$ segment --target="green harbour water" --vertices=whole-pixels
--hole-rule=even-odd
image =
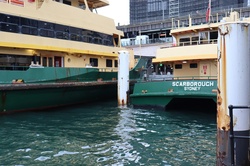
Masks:
[[[216,110],[206,111],[201,110],[197,111],[187,110],[163,111],[156,108],[152,109],[136,109],[132,107],[122,108],[117,107],[117,102],[114,100],[111,101],[101,102],[43,111],[15,113],[0,116],[0,166],[37,166],[49,165],[62,166],[81,165],[85,166],[121,165],[184,166],[214,166],[216,161]]]

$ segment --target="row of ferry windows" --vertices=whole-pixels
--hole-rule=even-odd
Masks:
[[[96,67],[98,67],[98,59],[96,58],[90,58],[90,62],[91,66]],[[109,59],[106,59],[106,67],[113,67],[113,60]],[[114,67],[118,67],[118,60],[114,60]]]
[[[189,66],[191,68],[197,68],[198,67],[197,63],[190,63]],[[182,64],[175,64],[175,69],[182,69]]]
[[[53,67],[53,61],[52,57],[43,57],[42,60],[42,65],[45,67]],[[98,59],[96,58],[90,58],[89,64],[93,67],[98,67]],[[109,59],[106,59],[106,67],[113,67],[113,60]],[[58,64],[57,66],[57,62],[58,62],[60,61],[55,61],[54,65],[55,63],[54,67],[62,67],[62,65]],[[116,60],[114,60],[114,67],[118,67],[118,61]],[[39,60],[38,62],[40,63]],[[68,61],[70,61],[69,59]]]
[[[110,46],[113,46],[113,39],[112,35],[109,35],[101,33],[83,29],[79,28],[62,25],[48,22],[41,21],[25,18],[2,14],[0,12],[0,31],[4,31],[8,32],[25,34],[30,35],[47,37],[60,39],[77,41],[91,43]]]
[[[62,57],[54,57],[54,66],[53,63],[53,57],[43,57],[41,58],[37,56],[31,56],[13,55],[2,55],[4,54],[0,55],[0,68],[5,67],[21,67],[28,66],[30,65],[32,61],[36,63],[40,64],[45,67],[63,67],[62,62]],[[118,67],[118,60],[106,59],[106,67]],[[98,67],[98,58],[90,58],[89,63],[90,65],[94,67]]]
[[[189,66],[191,68],[197,68],[198,66],[198,64],[196,63],[190,63]],[[181,64],[175,64],[174,67],[176,69],[182,69],[183,65]],[[159,67],[159,70],[164,71],[164,65],[161,64],[157,67]],[[170,65],[166,65],[168,66],[165,66],[167,70],[170,70],[171,69]]]
[[[53,66],[53,62],[51,57],[43,57],[42,61],[42,65],[46,67],[49,66],[47,67],[51,67]],[[96,58],[90,58],[89,64],[94,67],[98,67],[98,59]],[[109,59],[106,59],[106,67],[113,67],[113,60]],[[118,67],[118,61],[116,60],[114,60],[114,67]],[[53,67],[63,67],[60,65],[56,65]]]

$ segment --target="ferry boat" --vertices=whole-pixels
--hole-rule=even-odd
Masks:
[[[181,101],[189,101],[183,103],[188,103],[194,105],[200,103],[202,104],[204,100],[206,100],[213,103],[217,101],[217,48],[218,26],[224,22],[235,21],[239,19],[239,14],[236,12],[232,12],[229,17],[224,17],[219,23],[219,21],[198,25],[192,25],[192,19],[189,17],[189,26],[181,27],[178,20],[177,28],[173,27],[170,32],[173,38],[173,44],[169,46],[163,47],[157,50],[156,58],[152,60],[152,64],[147,64],[148,68],[144,70],[144,79],[135,84],[133,94],[130,95],[131,105],[143,107],[162,107],[166,109],[170,106],[179,106]],[[197,102],[190,102],[192,101],[199,101]],[[174,21],[172,25],[175,25]]]
[[[117,82],[118,52],[125,49],[121,47],[120,41],[124,33],[116,29],[114,20],[100,15],[96,12],[98,8],[109,5],[108,0],[5,0],[0,0],[0,96],[0,113],[14,111],[33,110],[49,108],[66,105],[106,99],[115,96],[117,92]],[[130,51],[130,78],[135,79],[139,77],[138,68],[143,66],[144,60],[140,61],[136,64],[132,51]]]

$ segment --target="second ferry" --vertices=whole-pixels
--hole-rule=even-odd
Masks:
[[[135,106],[139,106],[143,107],[152,106],[162,107],[166,109],[170,106],[180,106],[181,101],[188,101],[182,103],[189,103],[194,107],[195,103],[190,101],[194,99],[196,104],[203,104],[205,100],[215,105],[217,98],[217,57],[218,51],[217,47],[218,33],[218,26],[226,22],[234,22],[240,19],[246,20],[249,18],[240,18],[238,12],[231,12],[230,17],[224,17],[220,22],[217,17],[216,22],[211,22],[199,25],[192,25],[192,18],[188,19],[189,26],[180,26],[179,21],[173,22],[173,27],[170,32],[173,38],[173,42],[172,45],[167,45],[157,50],[156,58],[152,60],[152,64],[147,64],[147,69],[144,69],[144,79],[143,79],[135,84],[133,94],[130,95],[131,103]]]

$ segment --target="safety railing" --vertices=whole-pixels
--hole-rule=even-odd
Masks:
[[[117,72],[118,70],[118,68],[98,68],[99,70],[99,72]]]
[[[29,66],[0,66],[0,70],[12,70],[25,71],[29,69]]]
[[[172,75],[163,74],[163,75],[156,74],[152,74],[147,76],[147,81],[165,81],[170,80],[175,81],[179,80],[177,81],[184,80],[182,81],[189,80],[217,80],[217,76],[181,76],[175,77]]]
[[[248,136],[242,136],[236,135],[234,134],[233,125],[233,110],[236,109],[249,109],[250,112],[250,106],[237,106],[229,105],[228,108],[229,108],[230,122],[230,143],[231,149],[230,147],[231,151],[231,166],[235,166],[235,161],[234,146],[234,140],[237,139],[250,139],[250,138],[249,134]]]
[[[217,39],[204,40],[202,39],[203,40],[198,41],[200,40],[194,40],[190,41],[180,42],[176,45],[178,46],[184,46],[195,45],[210,44],[217,44]]]

